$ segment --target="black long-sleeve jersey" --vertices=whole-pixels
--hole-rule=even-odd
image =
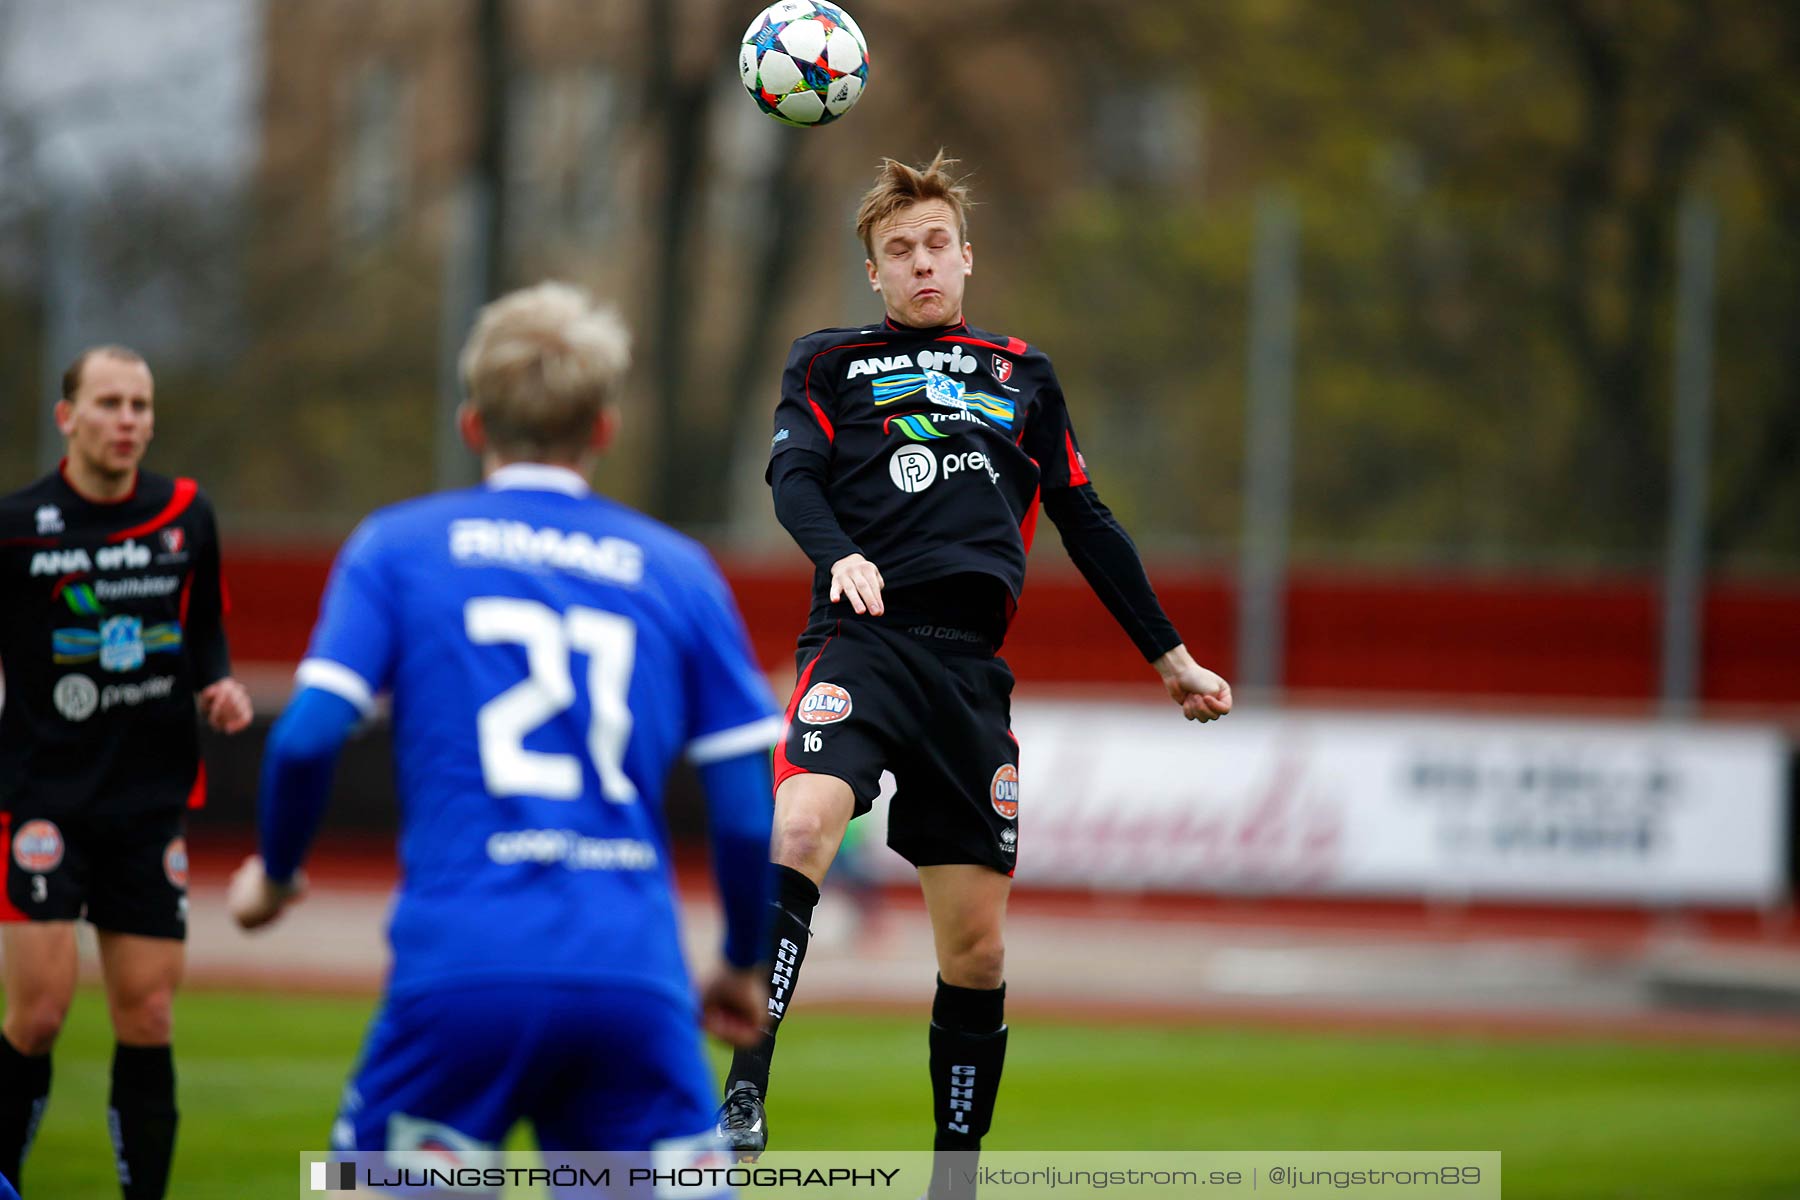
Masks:
[[[0,714],[0,807],[28,806],[38,814],[131,814],[179,807],[187,802],[200,765],[195,693],[231,673],[225,636],[219,545],[212,506],[194,482],[139,471],[134,493],[117,503],[90,502],[73,489],[59,470],[0,500],[0,668],[4,669],[5,699]]]
[[[884,595],[941,603],[937,582],[987,577],[1003,586],[991,589],[1002,611],[983,626],[1003,633],[1023,587],[1026,561],[1041,505],[1055,520],[1074,561],[1146,658],[1155,658],[1181,642],[1154,596],[1132,543],[1094,492],[1051,360],[1022,340],[962,325],[920,330],[885,321],[875,326],[817,331],[795,341],[784,373],[767,476],[777,489],[777,511],[816,565],[810,627],[842,613],[829,604],[830,564],[856,550],[878,566],[885,581]],[[821,485],[829,514],[811,499]]]

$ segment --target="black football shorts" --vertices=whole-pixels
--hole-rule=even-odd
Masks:
[[[984,651],[971,653],[955,631],[937,629],[921,637],[867,620],[844,620],[801,669],[788,709],[785,736],[775,753],[775,784],[803,772],[834,776],[851,785],[858,817],[870,810],[884,769],[893,772],[897,788],[889,813],[888,845],[916,866],[976,863],[1011,876],[1016,859],[1019,799],[1019,750],[1010,730],[1011,672],[1005,661]]]
[[[0,815],[6,846],[5,903],[0,905],[0,921],[55,921],[85,918],[99,929],[159,938],[186,938],[188,866],[184,809],[139,814],[96,816],[41,816],[27,808]]]

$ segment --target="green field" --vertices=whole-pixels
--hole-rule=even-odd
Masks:
[[[999,1114],[987,1144],[994,1149],[1265,1149],[1501,1150],[1505,1196],[1691,1200],[1793,1200],[1800,1195],[1800,1048],[1503,1041],[1223,1029],[1181,1030],[1026,1022],[1013,1029]],[[369,1001],[194,991],[178,1001],[178,1065],[183,1123],[172,1196],[184,1200],[292,1197],[297,1152],[322,1147],[345,1071],[360,1042]],[[923,1022],[802,1011],[783,1034],[770,1121],[778,1147],[907,1150],[928,1145]],[[118,1195],[102,1118],[111,1046],[100,995],[84,990],[58,1049],[52,1100],[26,1173],[29,1200],[96,1200]]]

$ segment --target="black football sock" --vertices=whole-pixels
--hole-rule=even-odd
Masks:
[[[750,1081],[766,1097],[776,1034],[791,1004],[810,936],[810,920],[820,896],[819,887],[802,873],[788,866],[776,865],[777,884],[768,961],[772,964],[768,1016],[769,1026],[755,1047],[736,1050],[727,1079],[727,1089],[741,1081]]]
[[[929,1065],[935,1105],[934,1149],[940,1151],[976,1151],[991,1124],[1003,1067],[1007,1037],[1004,1021],[1004,985],[993,990],[963,988],[946,983],[939,977],[929,1036]]]
[[[23,1054],[4,1037],[0,1035],[0,1172],[15,1188],[19,1188],[22,1163],[28,1154],[48,1099],[52,1075],[50,1054],[28,1056]]]
[[[107,1119],[115,1151],[118,1174],[125,1200],[163,1200],[174,1149],[178,1116],[175,1098],[175,1080],[171,1049],[167,1046],[130,1046],[116,1045]]]

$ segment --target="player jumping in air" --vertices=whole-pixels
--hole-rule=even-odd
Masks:
[[[270,735],[260,807],[262,852],[233,878],[232,910],[246,928],[272,921],[302,887],[299,868],[324,806],[336,753],[381,692],[391,692],[403,876],[390,924],[394,968],[332,1133],[334,1150],[495,1149],[517,1119],[530,1120],[543,1151],[649,1150],[686,1141],[713,1147],[710,1075],[701,1055],[700,1026],[738,1045],[755,1040],[764,1008],[771,747],[780,724],[732,597],[705,550],[661,524],[592,493],[576,467],[609,442],[627,353],[625,328],[574,288],[547,283],[488,305],[463,351],[462,435],[483,459],[484,485],[407,501],[368,517],[340,552],[291,704]],[[709,800],[714,859],[727,919],[724,951],[695,999],[682,958],[669,856],[659,814],[663,780],[678,755],[697,763]]]
[[[785,741],[775,751],[777,887],[769,1029],[757,1045],[736,1053],[719,1115],[719,1136],[742,1155],[760,1154],[769,1133],[764,1104],[775,1040],[799,982],[819,889],[851,819],[869,810],[884,768],[896,777],[888,843],[916,867],[934,933],[939,977],[928,1039],[937,1151],[976,1151],[991,1122],[1005,1054],[1003,917],[1020,836],[1020,751],[1009,730],[1010,669],[996,656],[1017,603],[1040,504],[1055,523],[1073,560],[1190,720],[1212,721],[1232,709],[1227,682],[1195,662],[1162,611],[1131,541],[1094,492],[1050,359],[1018,338],[974,329],[963,320],[963,293],[974,260],[967,236],[968,194],[941,153],[923,170],[886,159],[857,213],[869,281],[887,311],[876,325],[819,331],[795,341],[783,376],[768,470],[777,516],[816,566],[811,615],[801,639]]]
[[[108,1107],[118,1173],[126,1200],[164,1196],[178,1118],[171,1046],[173,996],[183,972],[187,909],[186,811],[204,798],[195,711],[223,732],[238,733],[253,719],[248,693],[231,675],[224,630],[219,546],[212,507],[195,483],[138,469],[154,433],[154,381],[141,355],[118,345],[84,351],[66,371],[55,415],[67,452],[57,471],[0,500],[0,654],[7,690],[0,722],[0,841],[6,855],[3,899],[6,1016],[0,1048],[0,1174],[15,1183],[49,1097],[52,1049],[75,994],[78,966],[75,920],[84,917],[96,928],[115,1045]]]

